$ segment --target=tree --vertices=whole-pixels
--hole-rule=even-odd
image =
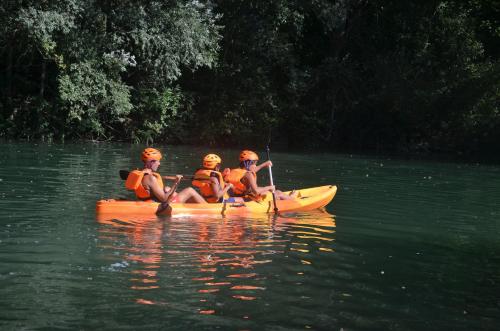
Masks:
[[[164,123],[149,136],[141,136],[143,122],[147,126],[161,120],[164,112],[177,112],[172,107],[176,102],[170,102],[168,107],[153,113],[134,108],[134,104],[142,104],[140,98],[145,95],[156,94],[178,100],[182,92],[174,86],[183,69],[193,70],[213,64],[218,50],[218,29],[209,3],[205,5],[197,1],[78,1],[70,0],[60,1],[48,0],[39,2],[15,1],[2,4],[1,11],[11,24],[2,31],[2,40],[6,42],[2,54],[7,58],[5,87],[1,91],[6,100],[2,113],[7,120],[2,131],[18,129],[17,135],[22,135],[22,123],[35,123],[31,130],[27,131],[30,136],[48,135],[54,131],[60,136],[107,138],[111,136],[149,138],[160,136],[168,124]],[[13,76],[17,75],[24,81],[32,82],[31,72],[39,68],[40,74],[38,94],[30,84],[17,83],[23,89],[17,98],[29,101],[13,108],[11,100],[16,97],[12,92]],[[22,40],[28,51],[13,46],[13,40]],[[41,111],[33,104],[32,99],[43,105]],[[15,57],[20,59],[18,64],[8,62]],[[22,70],[27,67],[29,73]],[[52,92],[47,95],[47,88]],[[50,130],[43,129],[52,126]]]

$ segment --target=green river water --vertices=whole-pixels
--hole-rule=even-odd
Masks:
[[[139,154],[143,146],[124,144],[45,144],[0,143],[0,330],[376,330],[500,330],[500,166],[489,165],[410,161],[346,155],[273,153],[273,171],[277,188],[288,189],[333,184],[339,187],[337,195],[324,212],[248,218],[198,217],[157,218],[141,221],[96,219],[95,204],[98,199],[131,197],[118,176],[118,170],[140,167]],[[161,174],[191,174],[207,151],[219,153],[227,166],[236,166],[238,151],[159,145],[166,156],[160,169]],[[262,171],[260,182],[267,182],[266,171]]]

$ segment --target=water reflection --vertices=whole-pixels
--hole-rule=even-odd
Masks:
[[[314,262],[313,254],[333,253],[335,249],[335,221],[333,216],[323,211],[318,211],[313,213],[282,216],[268,216],[261,218],[228,217],[162,218],[120,220],[114,219],[99,219],[99,245],[106,260],[119,261],[110,264],[129,274],[129,289],[136,291],[135,302],[148,305],[155,304],[168,304],[175,295],[173,291],[181,289],[183,295],[192,298],[193,305],[190,309],[206,315],[217,314],[220,309],[215,302],[234,300],[238,302],[247,302],[262,299],[267,291],[272,291],[269,280],[271,269],[282,268],[283,258],[290,255],[296,256],[297,265],[309,265]],[[150,296],[155,300],[147,298],[150,291],[162,291]],[[299,270],[296,275],[304,274]]]
[[[124,267],[134,264],[137,268],[131,271],[133,278],[130,279],[132,283],[131,288],[137,290],[145,290],[158,288],[158,269],[160,266],[163,258],[162,241],[162,237],[164,230],[164,223],[155,221],[131,220],[124,221],[118,220],[109,220],[99,219],[98,222],[104,226],[100,228],[99,234],[99,238],[102,243],[101,247],[112,250],[118,253],[121,261],[110,265],[115,268]]]

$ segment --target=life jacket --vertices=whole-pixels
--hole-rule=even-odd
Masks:
[[[165,187],[164,186],[162,178],[160,174],[155,172],[151,173],[147,173],[142,170],[132,170],[129,174],[125,183],[126,188],[135,192],[137,198],[141,200],[145,200],[152,199],[150,192],[146,190],[142,184],[142,180],[145,175],[153,175],[157,180],[161,188]]]
[[[251,189],[245,184],[240,181],[244,178],[244,177],[248,171],[245,169],[237,168],[235,169],[231,169],[224,179],[225,179],[225,181],[232,184],[233,186],[232,190],[233,192],[236,196],[240,196],[251,195]],[[250,172],[254,177],[255,178],[256,178],[256,174],[254,172]]]
[[[224,190],[225,184],[223,177],[221,173],[217,171],[206,169],[199,169],[194,173],[194,178],[191,184],[196,187],[200,190],[200,194],[204,197],[207,202],[213,203],[218,202],[219,199],[216,197],[215,193],[212,188],[212,183],[210,179],[215,174],[219,182],[220,188]]]

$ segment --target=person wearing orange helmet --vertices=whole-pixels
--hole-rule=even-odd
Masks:
[[[235,202],[234,199],[228,200],[227,191],[232,188],[232,184],[226,184],[220,171],[220,167],[222,162],[221,158],[215,154],[208,154],[203,159],[203,167],[197,170],[194,174],[192,185],[198,188],[204,199],[210,203],[222,202],[224,200],[231,202]]]
[[[268,160],[260,165],[257,165],[259,158],[255,152],[248,150],[244,150],[239,154],[240,168],[232,169],[225,176],[225,181],[233,185],[233,188],[229,191],[229,195],[235,197],[242,197],[246,200],[260,200],[268,192],[275,192],[276,199],[285,200],[295,199],[295,193],[291,195],[284,194],[282,191],[276,190],[274,185],[259,187],[257,183],[257,172],[266,167],[272,167],[272,162]]]
[[[163,203],[176,202],[182,203],[187,201],[197,203],[207,203],[193,188],[189,187],[184,189],[178,193],[175,192],[178,185],[183,175],[177,175],[174,177],[162,177],[157,171],[161,163],[162,155],[160,151],[154,148],[145,148],[141,155],[141,159],[144,163],[144,170],[137,170],[130,172],[126,182],[126,187],[135,191],[137,197],[142,200],[147,200],[152,199]],[[172,187],[164,185],[163,179],[174,179],[174,183]]]

